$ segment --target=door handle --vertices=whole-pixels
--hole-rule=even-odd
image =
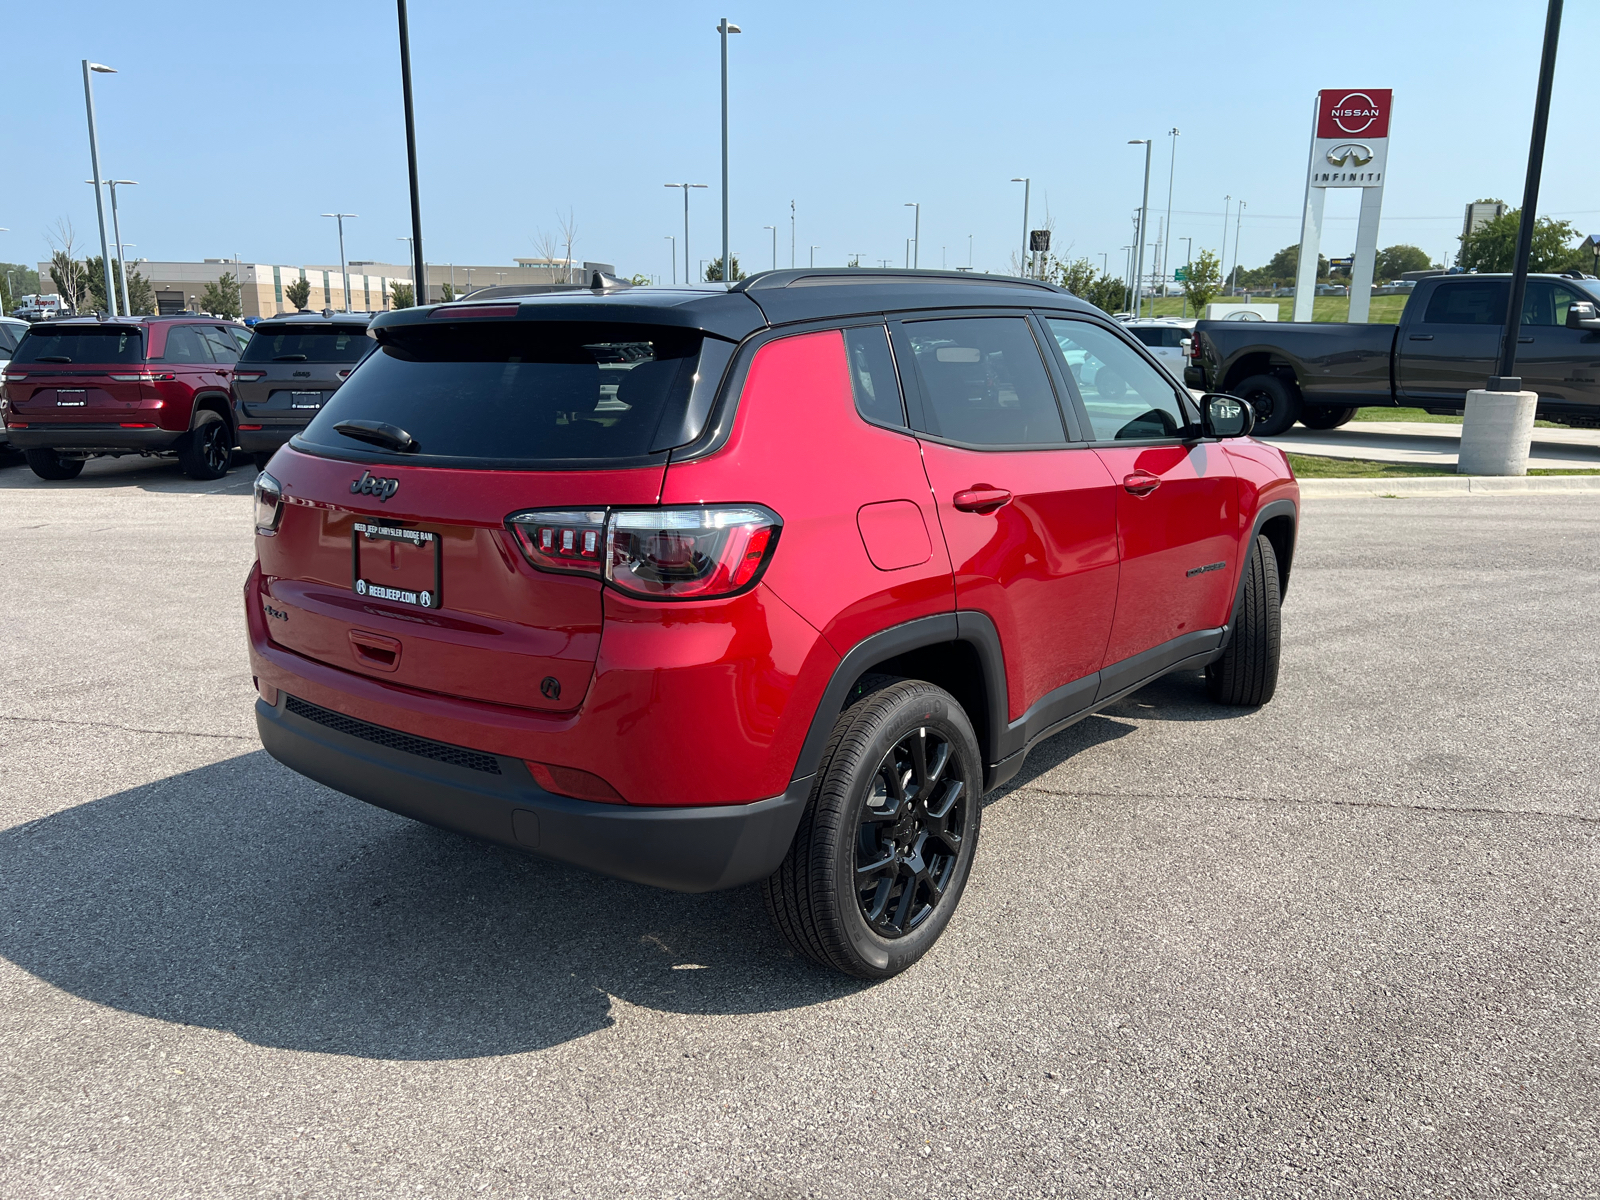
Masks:
[[[1528,336],[1530,337],[1519,337],[1517,340],[1519,344],[1529,344],[1535,341],[1534,337]]]
[[[1136,471],[1124,477],[1123,488],[1134,495],[1143,496],[1154,491],[1161,483],[1160,477],[1143,471]]]
[[[1434,335],[1424,334],[1410,334],[1408,340],[1415,341],[1429,341],[1434,340]]]
[[[951,502],[957,510],[982,514],[995,511],[1011,501],[1013,493],[981,482],[955,494]]]

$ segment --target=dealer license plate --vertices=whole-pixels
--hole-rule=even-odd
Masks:
[[[358,596],[437,610],[442,604],[442,540],[437,532],[356,520],[352,533],[352,557],[353,589]]]

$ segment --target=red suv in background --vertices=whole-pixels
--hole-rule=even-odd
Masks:
[[[231,376],[250,331],[222,320],[187,317],[132,317],[111,319],[81,318],[36,323],[23,337],[4,372],[4,419],[6,435],[42,479],[75,479],[88,457],[103,455],[176,455],[186,475],[206,481],[227,474],[236,442],[230,399]]]
[[[770,915],[796,950],[857,977],[885,977],[917,961],[951,919],[973,860],[984,793],[1014,776],[1033,744],[1171,670],[1204,670],[1216,701],[1255,706],[1273,695],[1279,659],[1279,606],[1294,546],[1299,493],[1282,452],[1249,439],[1250,408],[1231,396],[1194,400],[1111,319],[1055,287],[1015,279],[856,270],[769,272],[718,290],[652,288],[407,309],[374,320],[375,350],[256,483],[257,562],[244,589],[259,732],[269,753],[312,779],[408,816],[639,882],[698,892],[762,880]]]

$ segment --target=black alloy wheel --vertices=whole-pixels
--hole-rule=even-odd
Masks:
[[[1342,426],[1352,420],[1356,416],[1357,408],[1353,406],[1307,406],[1304,409],[1299,421],[1307,428],[1315,430],[1328,430]]]
[[[1283,380],[1273,375],[1255,375],[1242,380],[1236,387],[1229,389],[1231,393],[1249,402],[1257,415],[1252,434],[1259,437],[1271,437],[1279,435],[1290,429],[1301,415],[1301,402],[1297,390]]]
[[[927,953],[952,919],[970,873],[982,820],[983,758],[970,720],[954,696],[929,682],[877,676],[858,681],[858,698],[839,715],[821,759],[813,788],[786,858],[763,884],[764,901],[775,926],[794,950],[823,965],[861,979],[885,979],[905,970]]]
[[[51,481],[64,481],[76,478],[84,469],[85,459],[65,457],[53,449],[30,449],[25,452],[25,458],[30,468],[37,477]]]
[[[946,775],[953,751],[949,740],[921,726],[891,746],[873,776],[859,822],[855,871],[857,902],[870,929],[886,939],[904,937],[931,916],[946,893],[960,853],[971,794],[963,781]]]
[[[179,454],[180,466],[186,475],[196,480],[216,480],[227,474],[232,464],[233,449],[227,423],[214,413],[201,414],[200,422],[187,436]]]

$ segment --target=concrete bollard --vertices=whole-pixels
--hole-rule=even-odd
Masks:
[[[1504,392],[1476,389],[1468,391],[1458,460],[1457,473],[1465,475],[1496,476],[1526,476],[1538,394],[1530,391]]]

